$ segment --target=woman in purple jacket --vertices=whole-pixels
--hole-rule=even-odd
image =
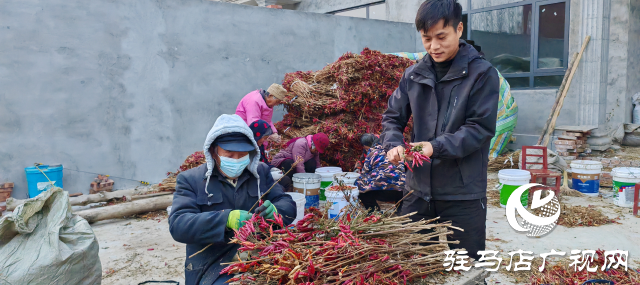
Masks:
[[[276,154],[272,161],[272,165],[281,169],[282,169],[285,174],[292,166],[295,160],[299,157],[303,159],[303,163],[299,163],[294,170],[288,173],[288,176],[292,178],[295,173],[315,173],[316,168],[321,167],[320,154],[325,152],[326,149],[329,144],[329,139],[327,135],[323,133],[318,133],[318,134],[295,138],[287,142],[286,147]]]

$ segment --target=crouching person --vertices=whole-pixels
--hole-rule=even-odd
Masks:
[[[260,162],[259,148],[254,139],[252,132],[243,120],[238,115],[222,115],[217,120],[207,136],[204,146],[206,164],[179,174],[177,180],[169,222],[171,235],[175,240],[186,244],[185,279],[187,285],[198,284],[223,284],[232,276],[219,274],[225,266],[221,264],[232,261],[240,245],[228,243],[235,233],[252,215],[249,211],[262,195],[275,183],[267,165]],[[277,183],[265,197],[263,206],[256,207],[255,212],[271,220],[274,214],[281,214],[285,225],[290,224],[296,217],[296,206],[291,197],[285,194]],[[212,244],[202,252],[190,258],[193,254],[202,250]]]

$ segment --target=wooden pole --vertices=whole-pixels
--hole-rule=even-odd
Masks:
[[[543,129],[537,142],[537,145],[541,145],[551,122],[554,114],[559,102],[561,95],[565,88],[573,66],[578,55],[578,53],[574,53],[572,56],[565,74],[561,85],[558,90],[555,101],[545,125]]]
[[[114,199],[125,197],[127,197],[127,200],[142,199],[141,197],[135,197],[137,196],[141,196],[145,194],[154,190],[155,189],[142,188],[144,189],[137,189],[121,190],[110,192],[103,192],[95,194],[76,196],[78,197],[70,197],[69,202],[71,206],[82,206],[87,205],[93,203],[105,202]],[[19,205],[23,204],[28,200],[20,200],[11,198],[6,200],[7,210],[12,211]],[[164,193],[172,193],[170,192],[161,192]]]
[[[547,146],[549,142],[551,136],[555,128],[556,121],[562,108],[564,100],[570,88],[571,83],[574,76],[578,67],[583,54],[591,38],[589,35],[585,39],[580,52],[577,57],[575,63],[572,68],[566,86],[563,91],[558,102],[558,106],[554,112],[553,117],[546,132],[546,133],[543,143],[542,141],[542,146]]]
[[[128,216],[156,211],[165,209],[172,204],[173,198],[172,196],[161,196],[119,204],[111,206],[97,208],[81,211],[75,213],[91,223],[103,220],[121,218]]]

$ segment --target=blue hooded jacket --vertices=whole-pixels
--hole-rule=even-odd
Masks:
[[[262,194],[266,192],[275,182],[270,173],[270,169],[266,164],[259,162],[260,156],[259,149],[254,139],[251,131],[244,121],[237,115],[222,115],[216,121],[213,127],[208,133],[204,146],[206,164],[178,174],[169,222],[171,235],[177,241],[186,244],[185,279],[186,285],[201,284],[212,284],[219,277],[219,273],[224,267],[221,263],[230,262],[237,253],[238,245],[228,243],[235,233],[226,227],[228,216],[232,210],[250,210]],[[208,150],[218,136],[232,132],[238,132],[247,136],[254,144],[255,150],[250,152],[250,164],[239,178],[235,187],[225,178],[215,166],[215,162]],[[289,195],[285,194],[281,186],[277,183],[264,199],[271,201],[283,217],[284,223],[288,225],[296,218],[296,205]],[[205,248],[208,244],[214,244],[202,252],[192,258],[188,257]]]

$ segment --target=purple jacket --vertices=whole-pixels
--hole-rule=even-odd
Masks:
[[[321,164],[319,154],[320,153],[312,154],[310,148],[309,140],[310,136],[305,137],[307,138],[299,139],[275,155],[271,162],[273,166],[279,167],[282,162],[287,159],[291,159],[295,160],[296,157],[302,157],[305,162],[315,158],[318,168]],[[306,173],[305,170],[304,163],[299,163],[296,167],[296,173]]]

